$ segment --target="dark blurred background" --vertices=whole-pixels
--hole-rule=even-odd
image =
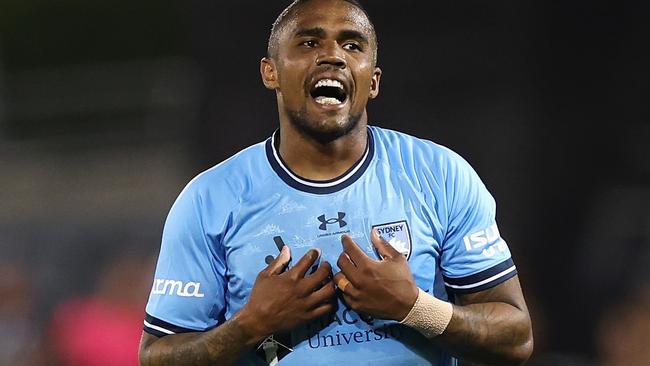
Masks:
[[[272,22],[288,1],[196,1],[159,3],[155,1],[3,0],[0,4],[0,365],[133,365],[146,300],[165,216],[177,194],[194,175],[249,145],[267,138],[277,126],[275,96],[261,85],[258,69]],[[473,165],[497,200],[499,226],[512,250],[534,321],[536,348],[531,365],[650,365],[650,110],[649,4],[630,1],[478,1],[446,2],[366,0],[365,4],[376,26],[379,38],[379,64],[383,71],[380,97],[369,104],[370,123],[434,140],[457,151]],[[100,352],[115,357],[109,361],[88,355]]]

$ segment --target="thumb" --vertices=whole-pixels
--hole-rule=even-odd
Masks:
[[[384,259],[388,258],[389,259],[396,258],[401,255],[398,251],[394,248],[383,238],[378,233],[377,229],[373,228],[371,231],[371,241],[373,245],[377,250],[380,256]]]

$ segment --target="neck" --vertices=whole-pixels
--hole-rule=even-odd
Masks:
[[[280,134],[280,145],[278,150],[283,160],[292,171],[301,177],[312,180],[326,180],[335,178],[341,175],[351,168],[364,154],[367,146],[367,116],[365,110],[356,127],[347,134],[327,143],[320,142],[301,133],[289,122],[281,123]]]

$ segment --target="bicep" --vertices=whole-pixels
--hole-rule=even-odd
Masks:
[[[139,347],[139,358],[140,364],[143,364],[145,360],[150,346],[158,340],[160,339],[160,338],[144,331],[142,333],[140,342]]]
[[[499,302],[509,304],[527,314],[528,312],[524,297],[518,276],[515,276],[491,288],[472,293],[456,294],[456,304],[463,306],[473,304],[478,304],[494,302]]]
[[[140,352],[141,352],[153,343],[160,338],[144,331],[143,331],[141,336],[140,345]]]

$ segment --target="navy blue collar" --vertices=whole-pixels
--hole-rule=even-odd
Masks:
[[[265,145],[267,158],[272,168],[285,183],[294,188],[306,192],[320,194],[327,194],[339,191],[349,186],[361,177],[369,165],[374,155],[374,136],[369,128],[366,148],[362,157],[349,168],[346,172],[335,178],[327,180],[313,180],[301,177],[292,171],[284,161],[276,148],[275,143],[279,130],[276,130],[272,136],[267,140]]]

